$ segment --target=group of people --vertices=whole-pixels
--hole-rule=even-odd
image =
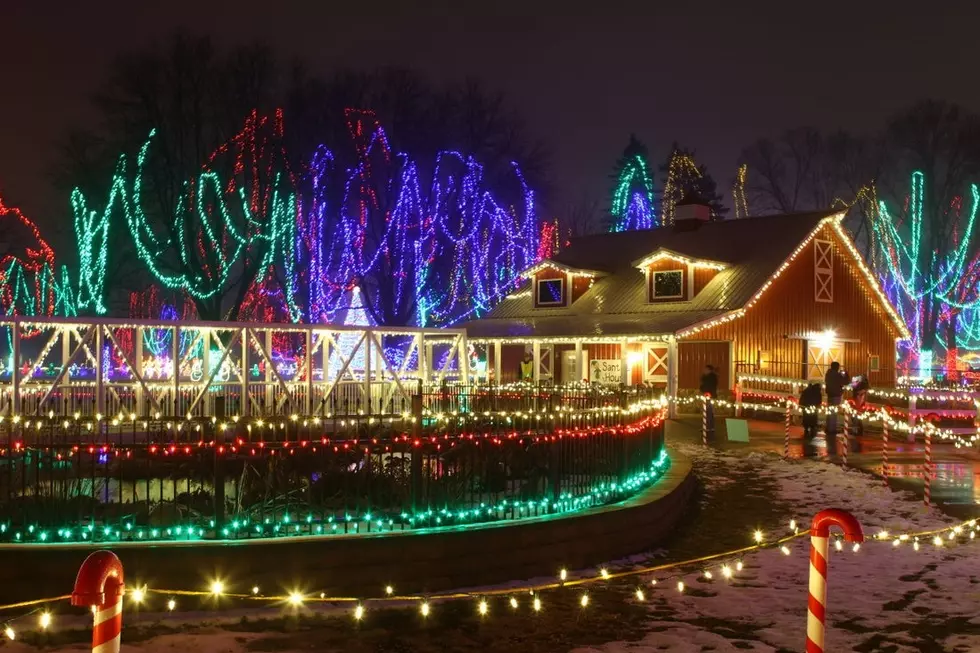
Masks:
[[[853,387],[855,408],[859,410],[864,406],[869,388],[869,382],[865,376],[851,377],[838,361],[833,361],[825,375],[823,387],[826,394],[829,411],[826,419],[825,438],[828,457],[835,458],[837,454],[838,411],[843,402],[844,391],[849,386]],[[799,399],[804,431],[804,457],[817,457],[817,451],[814,442],[818,432],[819,410],[822,404],[822,391],[820,383],[811,383],[803,389]],[[856,420],[858,434],[863,430],[861,423]]]

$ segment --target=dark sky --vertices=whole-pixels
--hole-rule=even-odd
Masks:
[[[338,9],[339,2],[219,2],[171,0],[164,2],[7,2],[1,10],[0,190],[9,205],[19,205],[46,229],[69,220],[68,197],[54,197],[46,180],[56,140],[69,125],[93,121],[89,99],[114,53],[163,39],[179,27],[210,34],[223,43],[261,38],[286,54],[307,58],[313,70],[327,72],[337,67],[393,64],[415,68],[438,80],[475,75],[504,92],[535,134],[550,144],[555,191],[563,197],[605,193],[610,168],[633,131],[650,146],[656,165],[673,139],[695,149],[727,195],[741,148],[756,138],[806,123],[824,128],[875,129],[891,113],[919,97],[940,97],[980,111],[980,84],[975,80],[980,44],[975,27],[980,8],[965,2],[715,2],[491,2],[363,2],[358,10]]]

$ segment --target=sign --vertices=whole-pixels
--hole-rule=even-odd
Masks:
[[[622,382],[622,360],[617,359],[613,360],[607,360],[593,359],[589,361],[589,378],[591,383],[603,385],[610,385],[619,386]]]
[[[731,442],[749,442],[749,434],[748,425],[746,420],[726,418],[726,425],[727,439]]]

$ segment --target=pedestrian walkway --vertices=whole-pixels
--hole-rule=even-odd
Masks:
[[[953,444],[933,443],[933,464],[936,472],[931,485],[932,501],[950,515],[960,518],[980,517],[980,461],[975,450],[956,449]],[[887,484],[894,489],[913,492],[921,498],[923,493],[923,480],[924,446],[922,442],[908,442],[904,436],[889,441]],[[749,443],[728,441],[726,417],[720,415],[716,420],[716,437],[711,446],[721,450],[771,453],[782,456],[785,444],[785,425],[781,422],[748,418]],[[880,433],[871,432],[851,440],[847,464],[882,478],[882,439]],[[677,419],[668,422],[666,432],[668,440],[695,443],[701,442],[701,423],[698,415],[682,415]],[[794,425],[790,427],[789,458],[803,458],[802,427]],[[817,442],[819,457],[829,461],[822,436]]]

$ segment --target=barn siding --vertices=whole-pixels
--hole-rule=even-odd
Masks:
[[[706,365],[710,364],[715,367],[718,378],[718,385],[719,393],[723,393],[733,387],[733,381],[730,377],[730,342],[708,342],[686,341],[678,344],[678,388],[686,390],[698,390],[700,383],[700,378]]]
[[[895,340],[900,334],[860,271],[831,227],[825,225],[817,237],[834,242],[834,303],[819,303],[814,300],[814,247],[811,241],[753,307],[741,318],[692,334],[690,340],[733,340],[733,356],[737,366],[745,369],[755,362],[760,351],[768,352],[771,364],[758,372],[775,376],[799,377],[804,359],[804,342],[786,337],[833,328],[841,339],[856,339],[861,342],[845,344],[845,365],[852,374],[867,373],[868,356],[880,355],[882,371],[868,374],[871,384],[890,385],[894,384]]]

